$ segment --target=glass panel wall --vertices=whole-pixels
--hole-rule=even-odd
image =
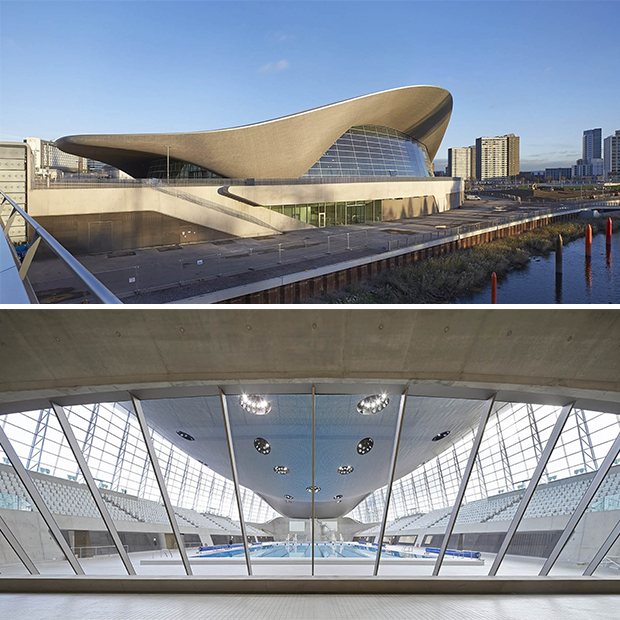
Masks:
[[[431,574],[486,402],[408,396],[384,541],[378,540],[388,490],[390,458],[396,431],[399,394],[388,393],[389,405],[366,416],[356,410],[364,394],[315,395],[315,527],[312,523],[312,394],[268,394],[263,385],[261,394],[271,409],[263,415],[256,412],[256,402],[243,405],[239,394],[226,396],[244,519],[254,575],[311,574],[313,548],[316,575],[371,575],[379,542],[384,545],[379,574],[392,577]],[[149,431],[194,575],[246,575],[247,569],[220,396],[141,401]],[[181,575],[185,573],[131,402],[78,405],[63,410],[138,575]],[[498,402],[489,420],[440,575],[487,575],[560,413],[561,407]],[[87,574],[126,574],[53,410],[0,415],[0,423]],[[619,415],[578,410],[571,413],[497,575],[537,575],[620,431]],[[72,570],[4,454],[0,452],[0,513],[43,574],[72,574]],[[580,575],[620,519],[620,456],[616,459],[550,574]],[[0,573],[26,575],[26,569],[0,535]],[[618,540],[606,556],[595,575],[620,577]]]
[[[240,485],[255,492],[242,497],[242,506],[252,561],[253,575],[310,575],[312,550],[311,494],[312,466],[312,394],[290,394],[272,395],[264,393],[246,393],[226,396],[229,414],[238,475]],[[265,500],[274,511],[275,518],[265,523],[257,523],[253,513],[254,494]]]
[[[382,221],[382,200],[359,200],[355,201],[328,203],[319,203],[288,205],[276,205],[263,207],[319,227],[319,213],[325,213],[325,226],[333,226],[362,224]]]
[[[328,150],[302,177],[349,177],[372,176],[403,177],[427,177],[432,176],[429,157],[424,145],[404,133],[385,127],[366,125],[353,127],[343,134]]]
[[[246,575],[247,569],[236,500],[220,396],[142,401],[144,412],[148,424],[154,431],[153,439],[159,463],[193,573],[197,575]],[[176,542],[168,526],[165,539],[166,548],[178,571],[184,573]],[[162,521],[168,517],[162,505],[159,511]],[[161,563],[168,566],[169,562],[165,557]],[[209,477],[206,468],[215,474]]]
[[[344,516],[368,494],[369,489],[379,489],[388,485],[401,394],[383,393],[352,395],[317,395],[315,413],[315,484],[319,490],[315,495],[315,575],[372,575],[380,540],[356,540],[355,533],[358,524]],[[385,492],[376,503],[376,511],[382,514],[385,506]]]

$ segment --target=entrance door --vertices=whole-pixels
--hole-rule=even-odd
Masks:
[[[326,213],[324,212],[319,212],[318,217],[318,226],[321,227],[325,227],[326,225]]]

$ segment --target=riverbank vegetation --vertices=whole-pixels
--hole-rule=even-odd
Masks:
[[[512,270],[525,268],[533,256],[548,256],[554,249],[558,234],[562,235],[564,245],[585,235],[586,224],[591,224],[594,234],[605,233],[606,217],[577,220],[554,224],[515,236],[502,239],[390,270],[367,282],[355,283],[340,291],[326,293],[317,302],[322,303],[369,304],[440,303],[451,303],[461,295],[478,292],[487,285],[494,271],[500,279]],[[620,225],[620,216],[614,215],[613,219],[615,231]]]

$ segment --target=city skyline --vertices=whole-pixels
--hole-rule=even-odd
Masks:
[[[615,58],[620,50],[612,29],[620,10],[614,2],[493,3],[485,2],[360,3],[198,2],[6,2],[1,3],[2,117],[0,140],[21,141],[30,135],[52,140],[66,134],[97,133],[201,131],[251,123],[377,91],[415,84],[430,84],[448,89],[454,97],[454,112],[444,140],[435,160],[436,170],[446,167],[448,148],[471,145],[478,136],[514,134],[521,136],[521,171],[574,164],[580,156],[583,130],[602,126],[604,139],[620,127],[616,112],[620,90],[612,64],[573,56],[574,40],[586,29],[596,43],[597,58]],[[33,95],[15,97],[16,90]]]

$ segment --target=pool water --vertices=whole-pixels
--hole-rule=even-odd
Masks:
[[[258,545],[250,546],[250,553],[252,557],[267,558],[311,558],[312,551],[310,543],[289,544],[284,543],[265,543]],[[368,547],[354,543],[315,543],[315,558],[376,558],[376,548]],[[244,549],[242,545],[210,551],[202,551],[194,557],[238,557],[244,555]],[[384,550],[383,554],[392,555],[398,557],[404,557],[398,551]]]

